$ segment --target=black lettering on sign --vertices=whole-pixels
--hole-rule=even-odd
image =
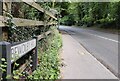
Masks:
[[[12,61],[11,59],[12,62],[21,57],[25,54],[32,50],[32,49],[36,47],[36,39],[34,39],[29,41],[16,45],[11,47],[12,57]]]

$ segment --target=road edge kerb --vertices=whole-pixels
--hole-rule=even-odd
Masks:
[[[99,59],[96,57],[81,42],[78,42],[77,40],[74,41],[78,42],[82,47],[84,49],[84,51],[86,51],[90,56],[92,56],[99,64],[102,65],[105,69],[107,69],[109,72],[112,73],[117,79],[119,79],[116,73],[116,74],[111,70],[110,69],[106,67],[108,65],[102,62],[101,59]],[[74,39],[67,31],[64,31],[67,32],[68,35],[71,36]],[[104,65],[105,64],[105,65]],[[106,66],[105,65],[106,65]]]
[[[84,49],[94,58],[98,63],[99,61],[99,65],[100,64],[105,68],[111,72],[114,76],[118,78],[117,72],[116,74],[112,69],[112,68],[109,67],[105,62],[98,58],[96,57],[98,56],[93,55],[92,52],[90,52],[80,41],[79,43],[83,48]]]

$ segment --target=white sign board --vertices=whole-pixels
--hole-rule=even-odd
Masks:
[[[36,39],[34,39],[29,41],[16,45],[11,47],[12,58],[11,62],[12,62],[23,56],[25,54],[32,50],[32,49],[36,47]]]

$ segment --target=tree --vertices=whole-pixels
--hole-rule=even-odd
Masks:
[[[64,2],[62,3],[56,3],[56,6],[62,9],[61,10],[60,12],[62,16],[61,21],[62,22],[66,23],[65,22],[67,21],[68,23],[68,21],[72,23],[73,25],[77,25],[75,24],[79,25],[88,24],[86,25],[91,26],[95,24],[102,24],[102,26],[109,28],[110,28],[110,25],[113,29],[116,25],[120,27],[119,23],[120,19],[120,2],[103,2],[105,3],[101,2],[86,2],[70,3]],[[73,21],[74,23],[71,22]]]

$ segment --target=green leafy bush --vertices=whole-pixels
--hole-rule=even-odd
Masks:
[[[58,52],[60,48],[62,45],[62,40],[60,34],[59,35],[58,31],[55,30],[54,32],[56,33],[52,34],[51,38],[50,36],[51,39],[47,38],[49,43],[47,43],[48,45],[48,49],[46,51],[42,52],[40,52],[40,49],[39,52],[40,53],[42,54],[39,54],[39,55],[40,61],[39,59],[40,63],[38,67],[37,70],[34,71],[33,74],[28,77],[28,79],[32,79],[30,80],[35,79],[39,79],[44,80],[51,79],[53,80],[60,79],[60,65],[59,54]]]
[[[93,21],[94,19],[90,16],[85,15],[82,20],[84,22],[88,23]]]

